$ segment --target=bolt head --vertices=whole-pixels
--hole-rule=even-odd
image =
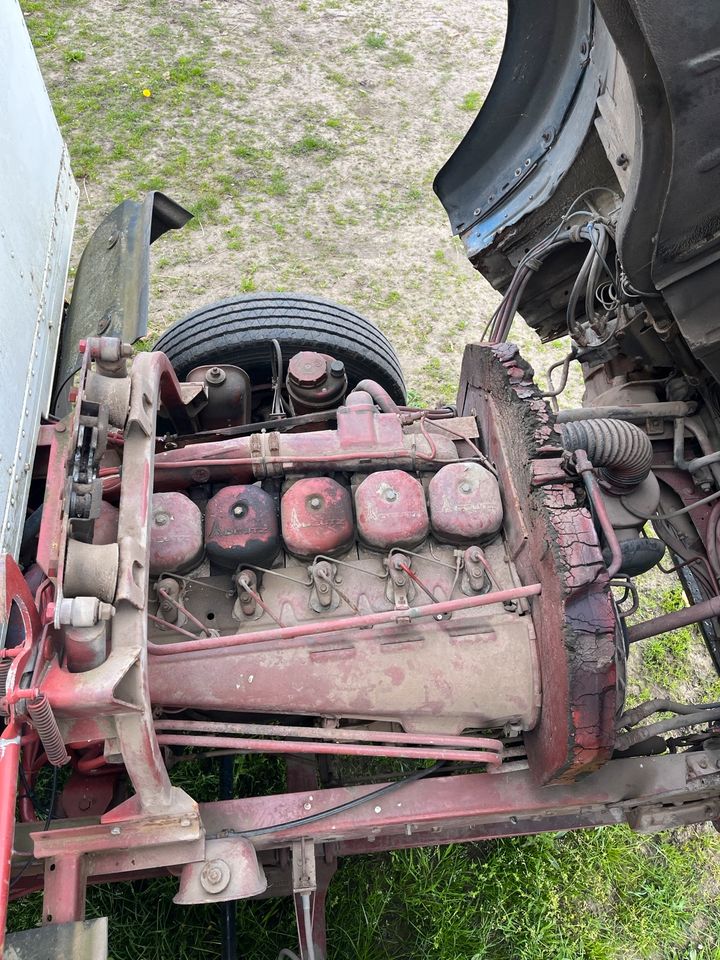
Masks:
[[[389,502],[394,502],[397,498],[397,492],[393,489],[388,489],[384,495],[385,500]]]
[[[322,498],[316,495],[309,498],[308,505],[310,509],[315,510],[319,510],[322,506]]]
[[[343,362],[338,360],[333,360],[330,364],[329,369],[331,376],[335,378],[340,378],[344,376],[345,372],[345,367]]]
[[[242,503],[236,503],[232,508],[232,514],[237,518],[241,518],[245,516],[247,512],[247,508],[246,504]]]
[[[164,512],[158,512],[154,517],[154,522],[156,526],[166,526],[170,519],[168,514]]]
[[[229,866],[224,860],[219,859],[207,861],[204,865],[200,875],[200,884],[206,892],[213,894],[217,894],[223,891],[229,885],[231,873]]]
[[[471,484],[466,481],[460,484],[460,488],[461,492],[467,494],[471,492],[472,488]]]

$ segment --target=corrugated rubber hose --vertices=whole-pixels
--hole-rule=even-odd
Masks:
[[[647,435],[637,425],[625,421],[609,419],[592,419],[566,423],[561,426],[563,445],[567,451],[585,450],[591,462],[604,478],[617,487],[631,488],[642,482],[649,474],[653,458],[652,444]]]

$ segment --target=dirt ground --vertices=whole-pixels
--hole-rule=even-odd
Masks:
[[[435,0],[379,2],[205,2],[141,3],[97,0],[56,5],[57,34],[41,42],[48,4],[27,4],[29,25],[35,29],[43,71],[59,113],[82,186],[77,251],[114,201],[155,186],[197,214],[191,229],[163,238],[155,248],[150,327],[155,334],[193,308],[242,290],[287,290],[311,292],[352,306],[375,321],[397,347],[412,391],[430,401],[453,396],[464,343],[477,338],[498,297],[468,263],[432,190],[432,178],[470,126],[490,86],[502,46],[506,4],[500,0],[446,4]]]

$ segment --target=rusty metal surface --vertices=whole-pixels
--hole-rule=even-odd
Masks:
[[[189,702],[201,709],[241,709],[253,712],[369,718],[397,721],[408,731],[458,733],[469,727],[516,723],[524,729],[532,728],[538,716],[540,678],[527,619],[503,613],[459,621],[450,632],[430,620],[423,626],[403,626],[392,629],[367,631],[323,640],[286,643],[263,650],[250,648],[150,658],[151,698],[156,704],[176,709]]]
[[[421,543],[429,534],[429,519],[423,486],[416,478],[401,470],[388,470],[372,474],[362,481],[355,491],[355,504],[357,528],[360,538],[371,547],[383,550],[399,547],[412,548]]]
[[[540,722],[527,741],[532,766],[544,783],[573,778],[608,761],[613,747],[616,694],[616,621],[605,568],[595,527],[587,510],[581,507],[572,484],[560,483],[531,488],[532,462],[552,439],[554,423],[552,412],[532,381],[530,369],[511,344],[492,348],[472,345],[466,349],[461,376],[461,412],[476,409],[490,458],[496,463],[505,499],[506,531],[511,554],[523,579],[537,578],[543,582],[543,592],[533,609],[543,673],[543,707]]]
[[[199,422],[203,430],[214,430],[249,422],[251,415],[251,384],[247,373],[240,368],[229,364],[207,365],[194,368],[187,374],[186,381],[202,384],[207,394],[207,401],[200,411]]]
[[[234,568],[241,564],[267,566],[271,564],[280,547],[278,512],[274,499],[259,486],[249,485],[227,486],[220,491],[208,502],[205,515],[205,543],[209,556],[217,563],[223,566]]]
[[[502,525],[503,511],[499,485],[496,479],[487,468],[477,463],[460,463],[445,465],[432,477],[428,486],[428,502],[432,531],[441,541],[462,544],[482,542],[494,536]]]
[[[353,544],[355,537],[352,502],[349,490],[330,477],[308,477],[298,481],[283,493],[281,504],[281,517],[283,542],[289,552],[301,557],[313,558],[320,554],[332,554],[345,552]]]
[[[150,576],[157,576],[165,572],[184,571],[197,565],[202,556],[204,547],[203,534],[202,515],[198,506],[185,495],[177,492],[167,492],[152,494],[149,563]]]

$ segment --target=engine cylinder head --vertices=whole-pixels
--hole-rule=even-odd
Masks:
[[[311,477],[296,481],[284,495],[281,502],[281,520],[283,540],[288,551],[300,557],[311,558],[319,554],[332,555],[342,552],[351,546],[355,537],[351,497],[348,490],[329,477]]]
[[[429,534],[429,521],[423,486],[416,478],[401,470],[388,470],[371,474],[358,487],[355,494],[355,502],[358,532],[362,540],[369,546],[383,550],[399,547],[411,548],[422,542]]]
[[[257,485],[238,485],[224,488],[208,502],[205,520],[205,540],[207,552],[211,559],[220,565],[229,568],[236,568],[239,564],[265,567],[271,564],[278,552],[280,545],[278,517],[276,505],[272,496]]]
[[[201,513],[197,505],[185,495],[177,492],[154,493],[151,500],[152,519],[150,531],[150,574],[156,576],[164,572],[176,572],[190,569],[200,561],[203,551],[202,518]]]
[[[445,465],[429,480],[428,499],[432,530],[438,539],[447,543],[462,544],[484,541],[495,535],[502,525],[503,511],[498,482],[488,469],[477,463],[458,463]]]

